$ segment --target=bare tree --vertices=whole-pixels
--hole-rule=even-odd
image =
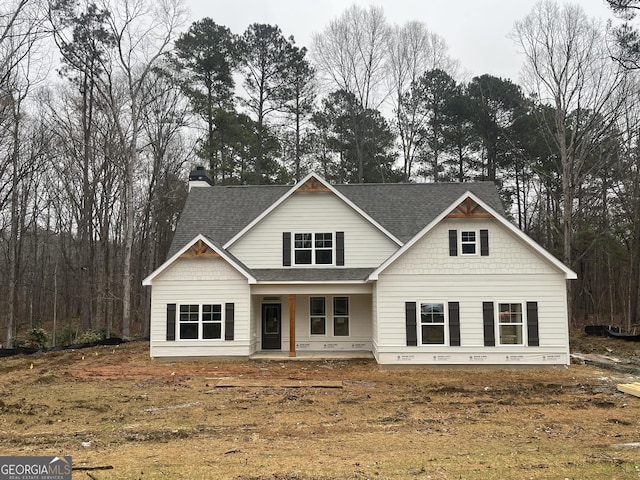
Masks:
[[[29,138],[27,132],[29,124],[27,105],[34,84],[42,80],[42,63],[36,60],[40,52],[37,47],[43,35],[42,22],[38,1],[20,0],[0,5],[0,213],[4,218],[8,218],[8,226],[0,225],[0,233],[6,230],[7,245],[6,268],[8,291],[6,343],[12,347],[17,308],[17,290],[21,273],[20,266],[26,221],[26,212],[32,186],[33,168],[37,168],[30,160]]]
[[[408,181],[411,176],[412,166],[420,144],[420,131],[426,120],[425,116],[419,111],[417,102],[408,102],[407,98],[410,94],[412,87],[425,72],[436,69],[442,70],[454,78],[459,68],[459,63],[448,55],[448,47],[444,39],[438,35],[429,31],[424,23],[417,21],[411,21],[402,26],[396,26],[392,29],[388,39],[389,43],[388,48],[389,64],[387,82],[389,83],[390,101],[394,114],[394,120],[402,150],[404,180]]]
[[[331,21],[323,33],[313,35],[312,41],[311,55],[319,73],[328,91],[341,90],[354,95],[364,109],[376,109],[380,107],[387,96],[385,79],[386,77],[388,40],[390,33],[382,8],[370,6],[366,9],[353,4],[339,17]]]
[[[552,106],[553,116],[540,116],[540,125],[548,135],[554,149],[558,155],[562,186],[563,259],[568,265],[572,264],[572,235],[574,231],[574,202],[576,193],[585,178],[592,169],[601,167],[596,163],[588,164],[587,160],[596,151],[615,121],[624,96],[620,89],[624,86],[624,75],[619,66],[611,60],[603,27],[595,20],[587,17],[583,9],[577,4],[566,4],[561,6],[550,0],[543,0],[534,6],[533,10],[523,19],[516,22],[513,37],[521,47],[525,57],[523,81],[526,90],[541,102]],[[569,299],[572,291],[569,286]]]
[[[160,0],[152,3],[142,0],[103,0],[102,9],[112,12],[107,22],[110,31],[114,38],[115,48],[108,62],[107,70],[108,84],[105,89],[108,107],[113,117],[116,134],[122,153],[120,168],[122,176],[123,263],[122,272],[122,334],[125,339],[131,337],[131,318],[132,258],[135,236],[135,225],[137,205],[135,194],[136,174],[139,168],[139,143],[142,132],[142,110],[145,102],[144,87],[146,81],[161,58],[167,54],[178,29],[184,22],[185,12],[180,0]],[[120,99],[118,92],[120,88],[125,97]]]

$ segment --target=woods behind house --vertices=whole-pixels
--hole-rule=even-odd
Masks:
[[[7,0],[0,5],[0,307],[0,342],[12,346],[17,333],[44,326],[131,336],[148,335],[149,291],[140,286],[143,278],[164,260],[186,195],[188,170],[204,164],[216,184],[290,184],[314,170],[331,182],[464,182],[484,179],[496,182],[514,223],[579,274],[569,288],[571,320],[632,325],[639,323],[640,263],[640,196],[638,39],[632,14],[640,1],[608,2],[621,19],[614,28],[587,16],[580,6],[542,1],[513,26],[512,39],[522,55],[523,75],[519,82],[486,74],[468,78],[463,65],[449,55],[446,41],[418,20],[393,26],[378,7],[351,6],[313,36],[310,45],[300,45],[277,26],[255,23],[238,33],[208,17],[189,23],[181,0],[142,2],[130,0]]]

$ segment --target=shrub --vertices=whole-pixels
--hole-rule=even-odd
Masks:
[[[77,336],[74,343],[82,344],[87,343],[92,343],[106,338],[106,333],[103,329],[94,331],[92,330],[87,331]]]
[[[75,339],[77,335],[77,331],[75,328],[68,326],[64,326],[56,335],[56,345],[64,346],[69,345],[75,343]]]
[[[33,328],[28,332],[28,337],[23,346],[30,348],[45,348],[49,346],[49,335],[44,329],[40,328]]]

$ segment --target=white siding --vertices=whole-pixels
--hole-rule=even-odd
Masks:
[[[376,359],[382,363],[493,363],[568,364],[568,332],[565,279],[560,272],[496,222],[488,220],[466,221],[450,220],[442,223],[399,258],[380,275],[376,287],[377,308],[374,347]],[[524,308],[527,301],[534,301],[538,303],[539,337],[540,347],[516,346],[484,347],[482,303],[487,301],[505,303],[522,303]],[[406,347],[405,302],[417,302],[422,301],[459,302],[461,347],[433,346]],[[489,231],[489,256],[449,256],[448,230],[478,230],[487,227]]]
[[[502,274],[507,273],[544,274],[561,272],[496,221],[488,219],[470,220],[445,220],[435,227],[385,270],[384,274],[427,274],[452,275],[473,273],[478,274]],[[471,256],[467,255],[449,256],[449,245],[448,232],[451,228],[459,232],[468,230],[477,232],[481,229],[489,229],[489,256],[480,256],[478,243],[478,254]]]
[[[250,289],[246,278],[221,258],[179,258],[153,281],[152,294],[150,333],[151,357],[174,356],[247,355],[252,353],[250,341]],[[184,340],[166,341],[166,312],[167,304],[178,304],[234,303],[234,341],[227,341],[223,340]]]
[[[282,268],[282,232],[332,232],[341,231],[345,232],[345,268],[376,267],[397,250],[397,245],[379,230],[332,193],[320,192],[302,192],[293,194],[228,249],[232,254],[250,268]]]

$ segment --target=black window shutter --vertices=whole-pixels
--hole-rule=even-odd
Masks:
[[[344,232],[336,232],[336,266],[345,266],[344,251]]]
[[[483,322],[484,342],[484,346],[495,346],[495,340],[494,317],[494,306],[493,302],[483,302]]]
[[[283,266],[291,266],[291,232],[283,232]]]
[[[448,302],[449,324],[449,330],[450,346],[461,346],[460,333],[460,321],[459,306],[459,302]]]
[[[528,346],[539,346],[539,337],[538,314],[538,306],[537,302],[527,302],[526,306],[527,310],[527,328]]]
[[[225,340],[228,341],[234,340],[234,303],[225,303]]]
[[[166,341],[175,341],[176,313],[176,304],[167,304],[167,312],[166,335]]]
[[[480,246],[481,256],[488,256],[489,254],[489,241],[488,230],[484,229],[485,230],[480,230]]]
[[[417,346],[417,342],[416,303],[414,302],[406,302],[405,305],[406,331],[406,342],[407,346]]]
[[[452,256],[457,256],[457,230],[449,230],[449,255]]]

